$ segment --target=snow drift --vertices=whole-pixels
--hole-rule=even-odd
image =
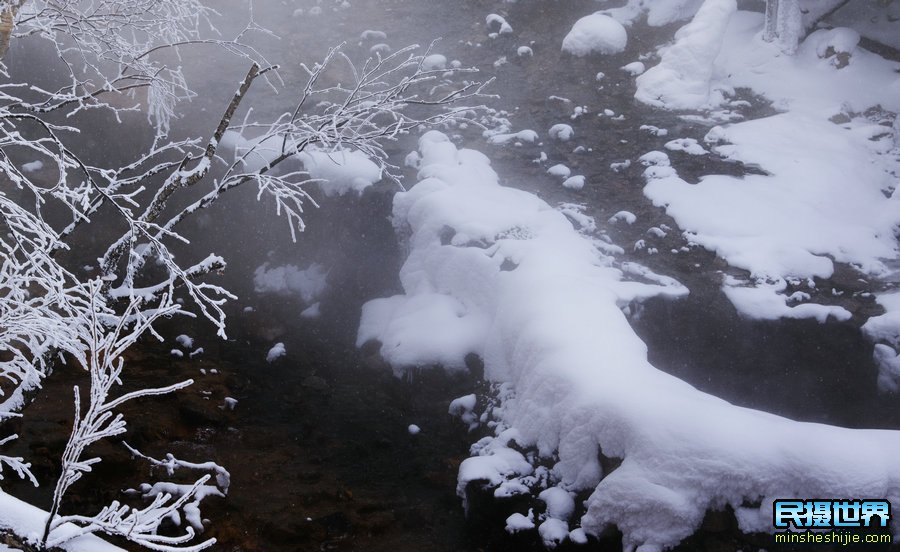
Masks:
[[[501,186],[486,157],[474,151],[457,149],[444,135],[432,131],[420,139],[420,182],[409,191],[397,195],[394,204],[395,224],[408,238],[409,255],[400,275],[405,294],[373,301],[364,307],[358,343],[380,339],[384,356],[395,366],[443,362],[460,367],[467,352],[484,356],[486,377],[499,383],[496,435],[473,445],[473,457],[460,466],[460,491],[471,481],[487,481],[501,494],[557,486],[566,491],[593,489],[579,523],[585,532],[596,535],[613,524],[623,532],[625,547],[645,545],[644,550],[656,550],[676,544],[697,529],[707,510],[733,506],[743,531],[771,531],[771,500],[786,496],[876,496],[900,501],[900,431],[854,430],[797,421],[732,405],[654,368],[648,361],[646,345],[633,332],[622,309],[632,301],[659,293],[676,296],[686,292],[678,283],[657,276],[654,282],[635,282],[628,274],[647,273],[601,253],[558,212],[531,194]],[[541,534],[554,541],[563,534],[568,522],[556,518]],[[617,468],[605,473],[598,459],[600,453],[623,460]],[[551,472],[534,470],[538,457],[551,458],[558,458]]]

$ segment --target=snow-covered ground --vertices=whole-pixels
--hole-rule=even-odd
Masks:
[[[19,500],[7,494],[0,490],[0,530],[6,530],[11,531],[31,542],[39,541],[49,514],[46,512]],[[124,549],[112,545],[94,535],[90,534],[76,537],[60,546],[62,550],[74,552],[120,552]],[[80,533],[82,529],[71,523],[56,529],[61,537],[66,530],[73,534]],[[13,550],[0,544],[0,550]]]
[[[856,313],[827,301],[826,284],[839,268],[851,267],[877,291],[896,276],[900,204],[894,196],[900,172],[900,65],[860,48],[859,36],[891,41],[882,24],[844,7],[832,19],[857,29],[821,29],[811,33],[793,55],[762,39],[763,14],[738,11],[735,0],[631,0],[622,7],[591,14],[567,13],[572,32],[533,40],[521,33],[527,22],[512,18],[512,3],[499,2],[475,22],[494,41],[515,41],[519,59],[486,65],[499,72],[540,60],[541,48],[565,51],[577,63],[633,51],[635,28],[683,24],[672,41],[614,64],[607,77],[593,68],[580,84],[602,99],[613,78],[635,79],[637,101],[711,127],[691,138],[652,120],[632,122],[661,144],[638,155],[593,149],[583,119],[621,122],[633,114],[551,95],[566,111],[543,126],[499,126],[485,133],[480,151],[458,147],[464,128],[424,134],[408,164],[418,170],[415,185],[395,196],[392,220],[407,254],[400,275],[403,293],[370,301],[363,307],[357,345],[376,340],[397,375],[428,364],[463,371],[472,352],[483,359],[492,395],[460,397],[449,410],[471,428],[491,428],[459,468],[457,491],[465,501],[469,483],[487,483],[497,498],[530,493],[545,505],[545,512],[520,511],[506,519],[508,532],[534,531],[551,548],[568,539],[578,544],[614,525],[623,533],[625,547],[649,552],[673,546],[695,532],[707,511],[733,507],[741,530],[771,532],[772,499],[787,497],[884,497],[900,504],[900,433],[805,423],[730,404],[656,368],[630,322],[646,300],[659,297],[677,300],[690,292],[685,285],[632,260],[658,251],[644,242],[614,244],[602,234],[607,227],[639,229],[650,240],[683,236],[686,243],[711,251],[730,268],[716,286],[744,317],[761,320],[811,318],[823,323],[847,323]],[[381,171],[358,152],[313,151],[296,160],[327,196],[361,192],[381,179]],[[328,269],[319,264],[279,264],[260,265],[253,277],[259,294],[296,294],[304,301],[303,317],[320,317],[319,300],[329,290]],[[878,384],[887,393],[900,390],[900,299],[887,292],[876,299],[886,312],[863,325],[880,369]],[[496,171],[487,155],[542,148],[534,164],[557,203],[517,188],[540,188]],[[584,197],[630,168],[643,171],[644,205],[586,205]],[[0,525],[25,535],[37,534],[42,513],[0,492]],[[732,123],[725,113],[741,103],[734,91],[745,88],[770,100],[777,114]],[[696,181],[678,166],[687,158],[739,162],[752,170],[741,176],[706,171]],[[253,165],[272,157],[265,146],[232,133],[224,140]],[[384,31],[366,31],[360,36],[380,51],[390,51]],[[275,364],[288,350],[273,339],[259,357]],[[91,537],[72,550],[116,550]],[[428,426],[418,421],[403,428],[420,439],[428,437]],[[671,218],[669,228],[646,216],[656,206]],[[447,67],[449,57],[436,53],[426,61],[433,68]]]
[[[698,528],[707,510],[733,507],[742,531],[771,531],[772,500],[784,496],[883,496],[897,502],[900,470],[892,460],[900,450],[900,432],[858,430],[801,422],[729,404],[654,368],[626,316],[634,302],[659,294],[678,297],[686,288],[600,250],[549,206],[530,194],[500,186],[484,155],[454,146],[443,134],[429,133],[420,140],[419,184],[394,199],[394,221],[409,250],[400,276],[405,294],[370,302],[364,309],[358,343],[376,339],[395,370],[433,363],[460,368],[469,352],[484,358],[486,377],[500,386],[481,421],[490,421],[494,435],[477,442],[459,472],[459,492],[464,499],[468,482],[487,482],[499,497],[545,488],[559,498],[569,492],[591,490],[583,517],[573,520],[571,509],[552,506],[536,520],[532,511],[509,517],[510,532],[536,527],[549,547],[565,539],[582,540],[583,532],[596,535],[613,525],[624,533],[624,546],[656,551],[677,544]],[[683,154],[714,155],[760,168],[761,174],[703,176],[698,184],[681,180],[668,155],[657,151],[643,157],[647,197],[675,220],[688,241],[711,250],[749,277],[723,279],[723,292],[744,315],[756,318],[850,319],[847,309],[808,302],[809,293],[785,294],[789,286],[813,288],[842,262],[870,279],[889,274],[885,260],[899,256],[893,230],[900,221],[896,198],[898,152],[890,124],[900,107],[899,65],[858,48],[850,31],[815,30],[791,56],[761,38],[763,15],[737,11],[734,0],[709,0],[701,6],[656,15],[664,22],[694,17],[661,54],[661,61],[637,77],[638,99],[665,109],[713,110],[731,102],[735,88],[748,88],[772,100],[778,115],[713,127],[702,145],[691,139],[671,140],[666,148]],[[619,32],[598,15],[578,21],[562,46],[575,55],[615,53]],[[885,366],[882,381],[899,372],[896,352],[884,345],[875,351]],[[887,318],[868,334],[897,345],[899,333]],[[605,472],[599,459],[601,454],[622,463]],[[627,21],[631,5],[610,14]],[[549,172],[565,177],[569,170],[554,166]],[[835,55],[849,53],[849,65]]]
[[[900,452],[900,432],[855,430],[798,422],[728,404],[652,367],[646,360],[646,346],[637,338],[622,311],[634,300],[658,294],[681,295],[685,289],[669,279],[648,283],[631,282],[611,258],[599,252],[559,214],[531,194],[499,186],[486,158],[474,151],[457,149],[443,134],[429,133],[421,139],[420,183],[394,200],[397,230],[409,232],[409,256],[400,274],[406,294],[370,302],[365,308],[358,341],[377,339],[383,343],[382,354],[397,368],[436,363],[461,367],[468,352],[483,355],[488,379],[509,385],[493,413],[496,437],[478,443],[460,469],[460,492],[470,480],[487,480],[501,489],[536,482],[534,467],[543,456],[557,458],[548,480],[566,491],[593,488],[586,515],[572,524],[596,535],[614,523],[625,535],[625,545],[671,546],[693,533],[707,510],[729,504],[736,509],[743,530],[768,531],[772,498],[783,496],[886,496],[896,501],[900,470],[890,459]],[[598,453],[624,460],[613,472],[603,473]],[[757,508],[745,504],[762,501]]]

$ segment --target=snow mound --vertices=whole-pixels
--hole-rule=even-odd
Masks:
[[[38,539],[42,533],[49,513],[6,494],[0,489],[0,531],[11,531],[20,537]],[[124,550],[105,541],[94,535],[84,535],[82,528],[71,523],[67,523],[55,530],[54,535],[60,537],[82,534],[59,546],[60,549],[69,552],[123,552]],[[0,544],[1,551],[4,545]]]
[[[629,0],[623,7],[605,10],[601,12],[612,17],[626,25],[630,25],[637,19],[646,12],[648,25],[655,27],[662,26],[678,21],[691,19],[705,0]]]
[[[319,187],[327,196],[343,195],[352,191],[358,193],[382,179],[382,169],[361,152],[357,151],[338,151],[334,152],[312,151],[299,154],[300,159],[311,178],[318,180]]]
[[[626,66],[621,67],[622,70],[631,75],[634,76],[640,75],[645,72],[645,64],[639,61],[637,61],[624,65]]]
[[[568,178],[571,173],[571,169],[563,164],[557,164],[552,166],[547,170],[548,174],[564,178]]]
[[[579,57],[594,54],[615,54],[623,51],[627,44],[627,33],[621,23],[606,15],[596,13],[584,17],[578,20],[563,40],[562,50]]]
[[[536,474],[532,461],[553,461],[549,485],[569,491],[590,490],[580,525],[585,533],[596,535],[613,525],[621,530],[626,550],[641,546],[656,550],[671,547],[695,531],[708,509],[734,508],[744,531],[770,527],[772,499],[785,496],[875,496],[900,501],[900,431],[854,430],[793,420],[729,404],[651,366],[645,345],[634,332],[621,308],[636,300],[660,294],[676,296],[687,292],[679,284],[603,254],[561,214],[530,193],[501,186],[483,154],[455,147],[442,133],[428,132],[419,141],[423,161],[418,184],[394,198],[395,227],[407,238],[409,255],[400,273],[404,294],[365,305],[358,341],[390,335],[383,348],[390,360],[400,352],[408,365],[434,362],[434,338],[446,333],[442,324],[453,321],[450,334],[474,326],[475,333],[440,352],[458,363],[471,351],[483,357],[486,379],[500,383],[492,416],[496,436],[480,440],[459,469],[458,490],[462,497],[470,481],[497,486]],[[552,522],[540,535],[552,543],[579,534]],[[434,320],[430,308],[443,309],[446,301],[458,309],[456,318]],[[599,461],[600,453],[623,461],[607,473]],[[507,520],[511,531],[527,525],[524,515]],[[518,448],[536,450],[525,458]],[[630,279],[630,274],[641,274],[644,281]],[[648,169],[672,170],[655,164]],[[468,403],[458,409],[471,413]]]
[[[557,139],[561,141],[567,141],[571,139],[574,134],[574,130],[570,125],[566,124],[555,124],[550,127],[548,134],[552,138]]]
[[[304,270],[294,265],[286,265],[270,268],[268,263],[264,263],[254,271],[254,285],[256,293],[274,293],[299,295],[305,303],[311,303],[323,293],[327,288],[328,271],[321,265],[317,263],[313,263]]]
[[[279,342],[274,345],[268,352],[265,360],[269,363],[271,363],[280,358],[286,355],[286,349],[283,343]]]
[[[574,175],[576,176],[571,176],[564,181],[562,185],[566,188],[575,190],[579,190],[583,188],[585,184],[585,177],[582,175]]]
[[[638,77],[635,98],[650,105],[672,109],[691,109],[703,107],[718,102],[711,95],[711,80],[713,76],[714,63],[724,40],[728,22],[737,9],[736,0],[709,0],[704,3],[691,22],[676,33],[674,44],[663,51],[660,63]]]

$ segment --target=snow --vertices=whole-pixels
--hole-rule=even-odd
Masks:
[[[489,144],[504,144],[516,140],[531,143],[538,141],[538,134],[533,130],[527,129],[514,133],[506,133],[494,134],[488,137]]]
[[[636,99],[651,105],[673,109],[691,109],[704,107],[718,102],[717,97],[713,96],[710,82],[713,75],[714,63],[724,40],[729,20],[736,10],[736,0],[709,0],[704,3],[691,22],[676,33],[674,44],[662,51],[660,63],[636,78],[637,86]]]
[[[547,549],[553,549],[560,545],[568,538],[569,532],[568,524],[564,521],[554,518],[548,518],[539,526],[538,530],[544,544]]]
[[[887,45],[900,51],[900,34],[897,21],[900,20],[900,6],[895,2],[877,2],[871,1],[863,2],[846,2],[829,18],[829,22],[837,26],[851,27],[867,38]]]
[[[45,164],[41,160],[36,160],[30,162],[24,163],[21,168],[23,172],[35,172],[41,170]]]
[[[387,39],[387,35],[385,32],[377,30],[365,30],[360,34],[360,39],[364,41],[383,41]]]
[[[175,340],[179,345],[186,349],[192,349],[194,341],[190,336],[184,334],[180,334],[182,335],[177,336]]]
[[[315,302],[300,313],[301,318],[311,319],[315,319],[321,317],[321,311],[320,302]]]
[[[821,37],[817,44],[816,51],[818,57],[823,58],[827,56],[829,49],[836,53],[845,53],[852,54],[855,50],[860,40],[860,36],[858,32],[852,29],[840,27],[821,32]]]
[[[7,494],[0,490],[0,530],[9,530],[20,536],[33,541],[38,540],[43,532],[44,525],[48,517],[49,513],[21,501]],[[75,538],[59,546],[63,550],[70,552],[121,552],[125,550],[112,545],[94,535],[88,535]],[[70,523],[68,523],[56,530],[60,536],[77,532],[80,528]]]
[[[563,182],[563,187],[575,190],[579,190],[583,188],[585,183],[585,177],[582,175],[576,175],[568,178]]]
[[[574,134],[574,130],[570,125],[566,124],[555,124],[550,127],[548,134],[552,138],[557,139],[561,141],[567,141],[571,139]]]
[[[749,87],[769,98],[785,111],[769,117],[712,128],[705,138],[717,156],[759,167],[767,173],[741,176],[707,175],[694,184],[683,181],[668,161],[659,160],[646,170],[645,195],[674,218],[689,240],[717,253],[731,265],[748,271],[752,280],[772,283],[750,301],[750,292],[738,287],[727,293],[750,318],[782,312],[786,316],[817,311],[810,306],[787,307],[783,297],[770,296],[788,278],[828,278],[834,273],[834,262],[846,263],[871,276],[885,276],[889,271],[883,260],[898,257],[894,229],[900,221],[900,204],[891,195],[897,179],[890,174],[899,164],[887,128],[860,117],[848,117],[850,122],[839,125],[829,120],[833,115],[860,112],[878,104],[885,109],[900,110],[900,83],[895,72],[900,66],[857,48],[849,65],[839,68],[818,56],[822,44],[836,41],[832,31],[820,30],[810,35],[793,56],[783,55],[777,47],[758,38],[763,16],[739,11],[732,17],[721,52],[716,62],[718,74],[728,75],[727,87]],[[830,313],[843,320],[847,314],[830,309]],[[822,319],[821,308],[812,317]]]
[[[698,143],[696,139],[688,138],[680,138],[668,142],[663,146],[670,151],[680,151],[692,155],[704,155],[708,153],[706,149]]]
[[[689,19],[694,15],[704,0],[630,0],[622,7],[605,10],[601,13],[606,14],[627,25],[631,25],[639,17],[646,12],[648,25],[655,27],[662,26],[678,21]]]
[[[514,513],[507,518],[505,530],[510,534],[514,534],[523,531],[534,529],[535,526],[532,517],[527,517],[520,513]]]
[[[848,321],[851,317],[851,313],[842,307],[807,303],[791,306],[787,304],[791,298],[783,294],[787,284],[782,278],[772,282],[761,279],[752,284],[727,276],[722,289],[726,296],[742,315],[752,319],[774,320],[780,318],[812,318],[822,323],[826,322],[830,317],[839,321]]]
[[[475,394],[471,394],[455,399],[449,404],[448,413],[453,416],[459,418],[464,422],[468,424],[474,423],[478,418],[474,413],[475,405],[476,407],[477,398]]]
[[[682,285],[602,253],[561,214],[530,193],[501,186],[484,155],[454,146],[445,135],[430,131],[419,140],[422,160],[418,184],[394,197],[394,225],[407,237],[408,256],[401,270],[402,294],[365,305],[360,330],[360,342],[386,334],[392,338],[382,343],[390,362],[399,355],[407,366],[435,363],[434,334],[442,334],[448,321],[451,334],[476,326],[476,334],[440,350],[442,357],[459,363],[471,351],[484,358],[485,378],[497,384],[497,405],[490,408],[494,434],[473,445],[472,456],[460,465],[457,492],[464,497],[467,484],[478,481],[496,487],[508,481],[538,480],[535,463],[551,462],[549,486],[590,493],[580,524],[586,534],[597,535],[614,525],[622,532],[625,549],[658,550],[674,546],[697,529],[709,508],[734,507],[743,531],[771,528],[771,505],[774,497],[875,496],[900,501],[900,431],[850,429],[803,422],[729,404],[653,367],[647,359],[647,347],[633,331],[622,309],[633,301],[659,295],[678,297],[687,292]],[[552,544],[569,536],[568,526],[559,519],[540,533]],[[434,319],[431,308],[444,309],[445,302],[457,306],[456,319]],[[664,153],[646,170],[673,175]],[[623,462],[605,473],[599,461],[599,452]],[[474,415],[474,398],[456,409]],[[517,516],[507,522],[514,527],[524,521]],[[514,269],[500,269],[508,259],[514,263]]]
[[[341,196],[351,192],[358,193],[382,179],[381,167],[358,150],[340,150],[332,151],[308,147],[291,158],[297,161],[327,196]],[[223,149],[232,150],[237,158],[243,158],[243,164],[247,171],[257,171],[281,155],[284,139],[275,135],[265,140],[245,138],[235,131],[226,131],[219,144]],[[276,172],[283,170],[300,170],[299,166],[286,162],[285,166],[290,168],[277,168]]]
[[[611,217],[608,222],[613,223],[620,221],[624,221],[630,225],[636,222],[637,218],[634,214],[628,211],[623,210],[616,213]]]
[[[312,263],[306,269],[301,269],[295,265],[285,265],[270,268],[267,262],[255,269],[254,276],[254,288],[257,293],[268,293],[291,294],[299,295],[305,303],[312,303],[326,291],[327,285],[328,272],[322,264]]]
[[[567,166],[563,164],[557,164],[550,167],[547,171],[551,175],[564,178],[568,178],[571,174],[571,170]]]
[[[271,363],[280,358],[286,355],[286,349],[283,343],[279,342],[274,345],[268,352],[265,360],[269,363]]]
[[[438,54],[432,54],[425,57],[422,61],[422,68],[427,71],[437,70],[441,70],[446,68],[447,63],[447,59],[444,55]]]
[[[870,318],[861,328],[866,337],[875,343],[873,357],[879,370],[878,383],[879,389],[886,392],[895,392],[900,391],[900,358],[898,358],[898,349],[900,349],[900,292],[892,292],[876,295],[876,302],[886,310],[884,314]]]
[[[627,33],[621,23],[606,15],[596,13],[581,18],[574,25],[563,41],[562,50],[579,57],[591,54],[615,54],[624,50],[627,43]]]
[[[527,46],[520,46],[517,50],[517,55],[521,57],[532,56],[533,56],[533,49]]]
[[[547,516],[561,520],[567,521],[575,511],[575,502],[572,493],[557,486],[546,489],[539,494],[538,498],[546,504],[546,512]]]
[[[637,61],[624,65],[626,66],[621,67],[622,70],[631,75],[636,76],[641,74],[645,72],[645,64],[639,61]]]
[[[358,151],[339,151],[333,152],[317,151],[301,152],[298,156],[311,178],[319,180],[318,185],[327,196],[344,195],[351,191],[358,193],[382,179],[382,169],[364,154]]]
[[[493,13],[486,16],[486,24],[489,29],[496,29],[496,32],[500,35],[512,33],[513,29],[506,20],[500,15]]]

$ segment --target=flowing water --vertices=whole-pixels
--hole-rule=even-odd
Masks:
[[[541,549],[534,535],[511,537],[502,532],[503,520],[516,504],[475,499],[467,520],[455,492],[457,467],[477,437],[446,413],[452,398],[486,389],[474,360],[472,373],[452,374],[426,368],[398,379],[370,347],[354,347],[360,307],[366,300],[400,292],[397,274],[403,257],[389,220],[394,184],[382,183],[361,196],[327,200],[307,216],[308,230],[295,245],[271,204],[257,202],[253,190],[238,191],[196,220],[186,232],[193,240],[189,251],[214,251],[230,260],[228,272],[218,280],[241,297],[229,307],[229,340],[218,340],[202,321],[175,320],[161,328],[169,343],[144,342],[130,355],[128,385],[159,385],[190,376],[198,381],[190,390],[129,407],[129,443],[154,456],[170,452],[190,460],[212,459],[231,470],[232,484],[227,500],[207,499],[202,513],[212,521],[204,535],[219,538],[219,550],[503,551]],[[628,50],[613,57],[576,59],[560,53],[560,41],[575,20],[597,8],[596,1],[496,0],[352,0],[350,7],[324,0],[320,15],[308,15],[313,1],[256,2],[254,17],[281,37],[261,40],[261,48],[280,65],[285,84],[277,95],[259,86],[253,106],[258,118],[291,110],[291,98],[304,77],[298,63],[319,60],[329,46],[347,40],[347,55],[359,58],[372,46],[357,39],[365,29],[385,31],[393,48],[443,37],[434,50],[480,69],[482,78],[497,77],[490,91],[501,98],[484,100],[493,108],[507,110],[515,131],[532,128],[544,136],[551,125],[565,121],[576,129],[573,141],[491,147],[474,129],[460,134],[459,141],[490,156],[503,184],[532,191],[551,203],[580,202],[607,235],[634,259],[689,286],[692,295],[682,301],[651,300],[633,322],[655,365],[729,401],[806,420],[862,427],[900,427],[900,411],[895,400],[877,394],[871,345],[863,340],[857,326],[876,309],[870,300],[840,299],[855,316],[849,323],[820,325],[810,321],[751,322],[740,318],[718,289],[725,263],[706,251],[668,254],[684,245],[675,224],[643,197],[640,165],[615,173],[609,164],[635,158],[677,137],[702,138],[709,126],[635,104],[633,78],[618,69],[672,36],[676,26],[652,30],[639,23],[630,33]],[[16,425],[20,450],[35,462],[35,472],[45,482],[52,479],[71,418],[68,390],[84,376],[75,368],[62,368],[48,380],[46,396],[60,399],[38,401]],[[74,488],[64,510],[93,509],[150,478],[147,466],[131,460],[120,445],[101,445],[105,459],[97,471]],[[255,293],[253,271],[265,262],[305,267],[316,261],[329,269],[329,284],[318,320],[299,317],[306,306],[297,296]],[[193,53],[185,62],[199,66],[200,95],[179,127],[206,135],[246,67]],[[728,513],[709,515],[702,532],[682,547],[686,550],[729,550],[766,542],[739,536]],[[672,154],[673,164],[687,181],[712,172],[739,174],[758,170],[712,159]],[[589,182],[582,191],[565,190],[545,168],[562,162]],[[676,230],[650,244],[662,253],[652,256],[630,251],[648,228],[665,224]],[[173,359],[171,338],[181,333],[192,335],[205,352],[194,359]],[[484,17],[494,12],[506,15],[515,33],[490,39]],[[13,493],[46,508],[49,483],[38,489],[14,485]],[[741,115],[752,119],[772,112],[766,102],[748,95],[751,104]],[[638,215],[635,226],[603,222],[622,209]],[[414,136],[390,145],[398,163],[414,146]],[[267,364],[266,351],[275,342],[284,342],[288,356]],[[839,272],[831,286],[854,292],[855,276]],[[668,137],[656,137],[639,128],[643,123],[669,129]],[[618,547],[615,534],[591,545],[600,550]],[[534,57],[517,57],[516,48],[525,44],[533,48]],[[588,106],[588,114],[571,119],[575,106]],[[226,396],[238,399],[234,411],[223,407]],[[98,151],[115,146],[96,135]],[[625,118],[598,117],[605,108]],[[543,150],[550,160],[543,164],[533,162]],[[421,426],[421,434],[409,435],[409,424]],[[414,172],[407,170],[407,186],[414,181]]]

